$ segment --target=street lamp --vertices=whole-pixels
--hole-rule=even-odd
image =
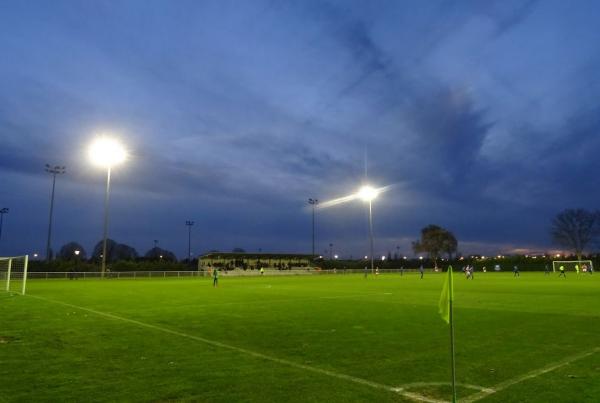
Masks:
[[[101,275],[103,278],[106,270],[107,241],[108,229],[108,220],[109,200],[110,186],[111,168],[125,161],[127,157],[127,153],[124,147],[117,140],[107,137],[99,137],[90,145],[88,152],[89,157],[92,163],[107,170],[107,176],[105,198],[105,207],[102,256]]]
[[[194,225],[194,221],[186,221],[185,224],[188,228],[188,263],[191,263],[191,227]]]
[[[2,230],[3,220],[3,216],[4,214],[8,214],[9,210],[9,208],[3,208],[1,209],[0,210],[0,239],[1,241]]]
[[[314,199],[310,198],[309,197],[308,202],[312,207],[312,255],[314,258],[315,254],[315,206],[319,203],[318,199]]]
[[[374,273],[374,267],[373,234],[372,211],[372,201],[378,196],[379,192],[378,190],[370,186],[366,185],[361,188],[356,195],[365,202],[368,202],[369,206],[369,222],[370,244],[370,252],[371,272]]]
[[[51,257],[51,235],[53,214],[53,210],[55,190],[56,175],[64,174],[66,171],[66,167],[56,165],[52,167],[51,165],[45,163],[45,171],[52,175],[52,187],[50,205],[49,220],[47,240],[46,251],[46,259],[49,264]]]

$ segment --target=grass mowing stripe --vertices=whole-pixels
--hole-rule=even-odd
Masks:
[[[599,352],[600,352],[600,347],[597,347],[591,350],[567,357],[564,359],[548,365],[542,368],[531,371],[519,377],[513,378],[498,384],[492,388],[474,394],[462,400],[463,402],[468,403],[474,402],[482,399],[492,394],[497,393],[511,386],[537,377],[546,373],[550,372]]]
[[[405,391],[386,385],[381,384],[364,379],[315,367],[271,356],[261,353],[223,343],[197,336],[147,323],[84,307],[60,301],[32,295],[27,295],[27,297],[41,300],[89,312],[99,316],[122,321],[158,331],[190,339],[221,348],[239,352],[257,358],[312,372],[372,387],[377,389],[389,391],[420,402],[433,403],[446,403],[446,401],[431,398],[414,393]]]

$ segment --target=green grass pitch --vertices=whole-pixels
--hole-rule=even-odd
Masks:
[[[402,276],[392,274],[364,279],[361,275],[338,275],[237,278],[221,275],[219,288],[213,288],[211,278],[136,280],[30,280],[27,296],[0,292],[0,402],[64,401],[333,402],[427,402],[446,401],[450,398],[449,330],[436,311],[444,276],[429,273],[422,281],[413,273]],[[459,402],[600,402],[600,275],[569,274],[567,279],[524,272],[519,279],[508,273],[476,273],[473,282],[455,274],[455,311],[457,375]]]

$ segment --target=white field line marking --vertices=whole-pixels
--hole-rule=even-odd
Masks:
[[[395,388],[399,391],[403,391],[402,390],[420,387],[429,386],[449,386],[452,384],[449,382],[414,382],[412,383],[403,384]],[[479,391],[486,391],[492,393],[494,392],[494,389],[477,385],[460,383],[456,383],[456,385],[467,389],[471,389]]]
[[[535,378],[546,373],[550,372],[587,357],[599,352],[600,352],[600,346],[588,351],[570,356],[541,368],[529,372],[519,377],[507,380],[496,385],[488,391],[484,390],[462,399],[463,402],[468,403],[474,402],[482,399],[490,395],[501,391],[509,387],[527,380]]]
[[[242,353],[253,357],[312,372],[372,387],[378,389],[398,393],[404,396],[420,402],[433,403],[447,403],[447,402],[426,397],[414,393],[396,390],[396,388],[364,379],[299,363],[271,356],[261,353],[212,340],[178,331],[115,315],[76,305],[33,295],[27,295],[29,297],[89,312],[100,316],[133,324],[165,333],[182,337],[201,342],[210,345]]]

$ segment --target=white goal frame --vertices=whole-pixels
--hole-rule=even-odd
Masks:
[[[581,270],[581,268],[582,264],[586,264],[589,271],[591,268],[592,272],[594,268],[591,260],[574,260],[570,261],[552,261],[553,267],[553,271],[555,272],[561,264],[562,265],[573,265],[578,264]]]
[[[26,291],[26,287],[28,268],[29,255],[24,255],[22,256],[0,257],[0,261],[8,261],[6,276],[6,280],[5,289],[6,292],[10,292],[10,284],[11,278],[12,264],[15,259],[22,259],[24,263],[23,268],[23,274],[21,292],[22,295],[25,295]]]

